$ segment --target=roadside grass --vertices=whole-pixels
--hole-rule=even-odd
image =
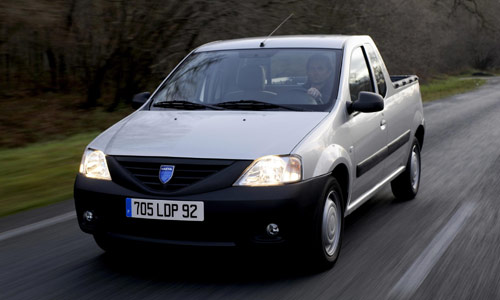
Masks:
[[[464,93],[475,89],[486,83],[485,79],[457,76],[449,77],[434,79],[425,84],[421,84],[421,89],[422,99],[424,102],[429,101],[440,99],[451,96],[457,94]]]
[[[0,217],[21,211],[73,198],[73,184],[85,146],[100,132],[133,111],[130,107],[124,107],[113,113],[107,113],[103,107],[92,110],[76,109],[75,101],[68,96],[56,96],[51,98],[50,96],[22,99],[23,105],[9,99],[0,99],[0,109],[2,113],[0,121],[0,130],[2,134],[0,138]],[[420,86],[424,102],[442,98],[472,90],[485,83],[484,79],[467,79],[457,76],[435,79]]]
[[[97,136],[98,132],[79,134],[60,140],[34,144],[20,148],[0,150],[0,217],[13,213],[69,199],[73,197],[73,184],[77,173],[84,148],[91,140]]]
[[[112,113],[106,110],[110,103],[108,99],[103,99],[98,107],[90,109],[81,108],[83,102],[80,95],[68,94],[45,93],[40,95],[32,96],[28,95],[4,98],[0,98],[0,143],[0,148],[19,148],[35,143],[63,139],[81,133],[104,130],[134,111],[130,105],[122,104]]]

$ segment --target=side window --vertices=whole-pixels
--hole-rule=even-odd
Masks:
[[[385,78],[384,79],[383,66],[381,61],[379,58],[371,45],[365,45],[365,49],[369,58],[369,60],[374,72],[375,79],[378,89],[379,94],[383,97],[385,97],[387,89]]]
[[[367,63],[361,47],[357,47],[353,52],[351,58],[349,77],[349,86],[351,98],[352,102],[358,100],[359,92],[364,91],[374,92],[371,78]]]

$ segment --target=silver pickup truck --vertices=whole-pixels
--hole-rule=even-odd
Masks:
[[[79,224],[82,230],[93,235],[98,245],[106,251],[120,252],[135,244],[164,244],[176,246],[205,246],[282,247],[299,251],[300,257],[321,268],[331,268],[339,256],[345,218],[389,182],[397,199],[413,199],[419,190],[421,161],[420,152],[424,139],[424,118],[417,76],[390,76],[371,37],[323,35],[241,39],[209,43],[194,50],[170,73],[153,94],[142,93],[135,96],[133,102],[139,109],[98,136],[85,150],[75,184],[74,195]]]

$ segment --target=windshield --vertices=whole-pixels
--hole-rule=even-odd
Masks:
[[[324,49],[256,49],[254,50],[233,50],[202,52],[191,54],[160,88],[154,96],[151,109],[218,109],[243,110],[293,110],[316,111],[329,111],[333,105],[337,96],[342,50]]]

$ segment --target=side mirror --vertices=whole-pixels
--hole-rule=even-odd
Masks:
[[[378,94],[371,92],[365,92],[363,91],[359,93],[359,98],[355,101],[348,104],[348,112],[351,113],[357,111],[367,113],[382,111],[384,108],[384,101],[383,97]]]
[[[132,107],[135,109],[140,108],[149,98],[151,94],[150,92],[145,92],[141,93],[135,94],[132,100]]]

